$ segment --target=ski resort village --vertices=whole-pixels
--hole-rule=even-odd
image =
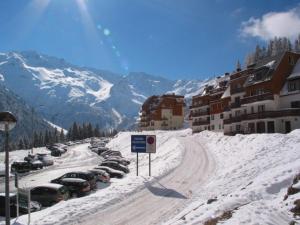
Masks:
[[[107,1],[85,0],[64,1],[58,0],[2,0],[0,4],[0,225],[222,225],[300,225],[300,2],[296,0],[286,1],[223,1],[195,0]]]

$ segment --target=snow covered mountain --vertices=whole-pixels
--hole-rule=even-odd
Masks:
[[[127,77],[107,71],[75,66],[61,59],[37,53],[33,51],[18,52],[0,53],[0,82],[21,97],[38,111],[48,120],[67,129],[73,121],[98,123],[101,127],[110,127],[125,128],[131,126],[134,122],[140,107],[146,98],[154,94],[173,93],[184,95],[189,98],[193,95],[199,93],[208,82],[213,82],[213,80],[202,81],[198,80],[187,81],[181,80],[175,81],[143,73],[130,73]]]
[[[32,129],[38,132],[40,131],[51,130],[53,129],[41,116],[32,111],[32,108],[28,106],[24,100],[0,84],[0,111],[9,111],[13,113],[16,117],[18,121],[16,127],[12,131],[11,137],[16,141],[20,138],[25,138],[31,140]],[[4,136],[0,135],[0,144],[1,144]]]

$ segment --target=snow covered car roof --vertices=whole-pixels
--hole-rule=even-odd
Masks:
[[[58,190],[59,189],[63,187],[64,186],[60,184],[50,183],[44,183],[46,184],[39,185],[33,188],[34,190],[34,188],[43,187],[54,189]]]
[[[76,183],[74,182],[79,183],[88,182],[86,180],[79,178],[64,178],[63,177],[62,182],[73,182]]]

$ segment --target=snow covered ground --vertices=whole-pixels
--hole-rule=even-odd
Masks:
[[[122,179],[117,179],[113,178],[110,185],[100,184],[98,190],[85,197],[78,198],[58,203],[56,205],[35,213],[31,213],[31,218],[32,224],[38,225],[41,224],[51,224],[55,225],[64,224],[74,224],[81,220],[85,216],[93,214],[102,209],[114,203],[119,202],[137,190],[144,186],[145,181],[152,180],[148,176],[148,154],[139,154],[139,169],[140,177],[136,176],[135,164],[136,154],[132,154],[130,150],[130,142],[131,132],[118,133],[118,137],[113,140],[107,145],[112,149],[121,151],[124,157],[130,159],[131,163],[129,167],[131,172]],[[158,177],[164,174],[177,166],[180,162],[182,157],[183,147],[178,140],[179,137],[188,135],[192,132],[189,130],[182,131],[166,132],[161,131],[153,132],[143,132],[143,134],[149,133],[158,135],[157,144],[158,148],[157,153],[152,155],[152,174]],[[45,173],[38,174],[38,178],[43,176],[50,180],[53,175],[58,176],[57,169],[53,171],[50,170]],[[16,221],[20,224],[27,224],[27,216],[22,216]],[[86,144],[81,146],[80,151],[84,151],[91,152]],[[67,158],[70,160],[76,159],[76,155]],[[61,173],[71,168],[66,168],[59,171],[62,172]],[[82,168],[87,169],[82,165],[81,163]],[[65,165],[63,161],[61,165]]]
[[[166,224],[202,224],[207,221],[222,216],[226,211],[228,219],[225,218],[221,224],[243,224],[247,225],[256,224],[266,224],[279,225],[288,224],[295,219],[289,211],[292,207],[292,202],[296,199],[300,199],[300,194],[291,196],[285,201],[283,200],[288,188],[292,183],[293,177],[300,172],[300,130],[296,130],[288,134],[265,134],[237,135],[233,137],[225,136],[221,134],[210,132],[204,132],[194,135],[195,138],[199,139],[214,156],[217,161],[217,167],[215,174],[210,182],[202,187],[197,194],[193,196],[193,203]],[[217,199],[217,200],[207,205],[208,199]]]
[[[54,206],[32,214],[32,224],[38,225],[83,224],[147,224],[163,224],[167,225],[186,224],[203,224],[207,221],[221,217],[218,224],[250,224],[269,224],[276,225],[289,224],[292,220],[296,220],[289,211],[292,207],[292,201],[300,198],[300,193],[290,196],[287,200],[283,200],[288,188],[291,184],[294,176],[300,172],[300,130],[296,130],[288,134],[260,134],[228,136],[222,134],[207,131],[192,135],[190,129],[178,131],[167,131],[145,132],[138,134],[157,134],[157,153],[152,155],[152,177],[148,178],[148,155],[140,154],[139,172],[140,176],[136,177],[135,165],[136,155],[130,152],[130,135],[137,133],[127,132],[118,133],[120,134],[107,145],[112,149],[121,151],[123,155],[131,161],[130,168],[131,172],[123,179],[113,179],[109,186],[99,185],[99,189],[88,196],[61,202]],[[69,162],[66,167],[78,164],[82,154],[88,151],[87,145],[79,145],[72,155],[67,156],[65,160]],[[18,224],[26,224],[28,219],[25,215],[18,219]],[[93,159],[90,166],[97,160]],[[75,164],[70,164],[73,158]],[[87,155],[83,158],[92,157]],[[61,166],[65,165],[62,160]]]

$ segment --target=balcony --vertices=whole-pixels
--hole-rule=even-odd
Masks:
[[[233,102],[235,103],[231,103],[230,106],[231,109],[238,108],[242,107],[241,106],[241,103],[239,102]]]
[[[229,124],[243,121],[248,120],[253,120],[269,118],[287,117],[290,116],[300,116],[300,109],[287,109],[287,110],[269,111],[260,112],[251,114],[245,114],[237,117],[233,117],[229,119],[224,120],[224,124]]]
[[[210,114],[209,110],[202,112],[197,112],[189,114],[192,116],[190,117],[194,117],[205,116]]]
[[[201,104],[193,105],[189,106],[189,109],[193,109],[198,108],[203,106],[207,106],[208,108],[209,104],[210,103],[205,103]]]
[[[241,93],[245,91],[244,87],[239,87],[241,88],[232,88],[230,89],[231,95],[234,94]]]
[[[210,123],[210,120],[204,120],[202,121],[193,122],[192,125],[193,126],[207,125],[211,124]]]
[[[241,103],[242,105],[247,104],[248,104],[261,101],[270,100],[274,100],[274,95],[271,93],[265,93],[263,94],[254,96],[244,97],[245,98],[241,99]]]

